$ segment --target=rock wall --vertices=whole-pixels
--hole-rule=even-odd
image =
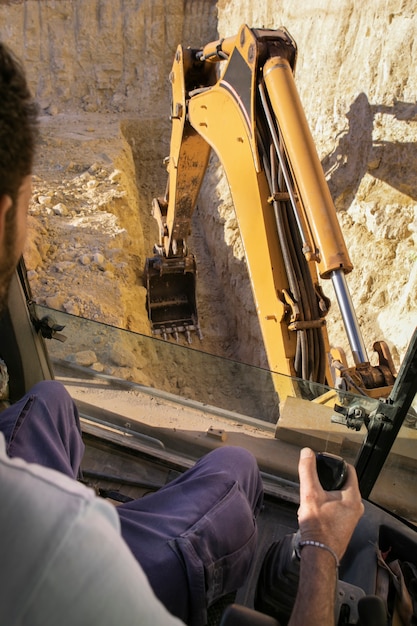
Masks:
[[[297,42],[299,53],[296,80],[355,268],[347,279],[367,347],[380,338],[387,340],[397,364],[417,323],[417,181],[415,174],[417,159],[417,24],[413,0],[375,0],[371,3],[359,3],[352,0],[265,0],[259,3],[250,0],[6,0],[0,2],[1,37],[23,58],[33,90],[45,115],[56,116],[77,112],[120,115],[126,128],[133,118],[143,120],[139,139],[146,142],[143,127],[155,128],[167,122],[169,95],[168,77],[177,43],[196,46],[211,39],[236,33],[242,22],[255,27],[286,27]],[[222,171],[214,158],[201,195],[195,229],[201,231],[216,271],[230,319],[228,332],[237,339],[229,354],[260,363],[259,335],[234,216]],[[343,330],[334,305],[328,323],[332,342],[346,347]],[[132,143],[137,170],[150,171],[160,166],[160,153],[152,166],[141,164],[141,147]],[[328,295],[334,299],[331,285],[324,285]],[[146,144],[148,159],[154,134]],[[148,192],[161,194],[160,188]]]
[[[169,99],[169,74],[176,46],[186,39],[193,46],[216,32],[216,13],[214,0],[41,0],[3,0],[0,4],[1,39],[11,44],[16,54],[24,60],[32,90],[44,112],[54,113],[75,110],[90,112],[116,112],[133,111],[142,117],[166,116]]]

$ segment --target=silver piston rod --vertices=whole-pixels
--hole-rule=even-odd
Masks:
[[[368,361],[366,350],[355,312],[346,281],[345,274],[342,269],[331,272],[331,278],[348,339],[355,365]]]

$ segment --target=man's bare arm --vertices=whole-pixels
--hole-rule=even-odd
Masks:
[[[298,515],[300,538],[300,576],[296,602],[288,626],[329,626],[334,623],[334,613],[338,563],[344,554],[356,525],[364,511],[355,470],[352,466],[348,466],[348,475],[346,483],[341,490],[326,492],[321,486],[317,474],[315,453],[306,447],[301,451],[299,465],[300,487],[300,504]]]

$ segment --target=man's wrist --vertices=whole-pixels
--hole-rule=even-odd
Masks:
[[[303,539],[299,530],[295,536],[294,547],[294,551],[296,555],[299,560],[301,559],[301,551],[306,548],[313,548],[322,551],[326,552],[331,555],[334,561],[336,568],[339,568],[339,559],[336,553],[332,547],[323,542],[313,539]]]

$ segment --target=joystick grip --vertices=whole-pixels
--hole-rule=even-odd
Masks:
[[[346,462],[339,456],[328,453],[321,452],[316,454],[317,471],[320,482],[324,490],[329,491],[338,490],[342,488],[346,480],[348,471]]]

